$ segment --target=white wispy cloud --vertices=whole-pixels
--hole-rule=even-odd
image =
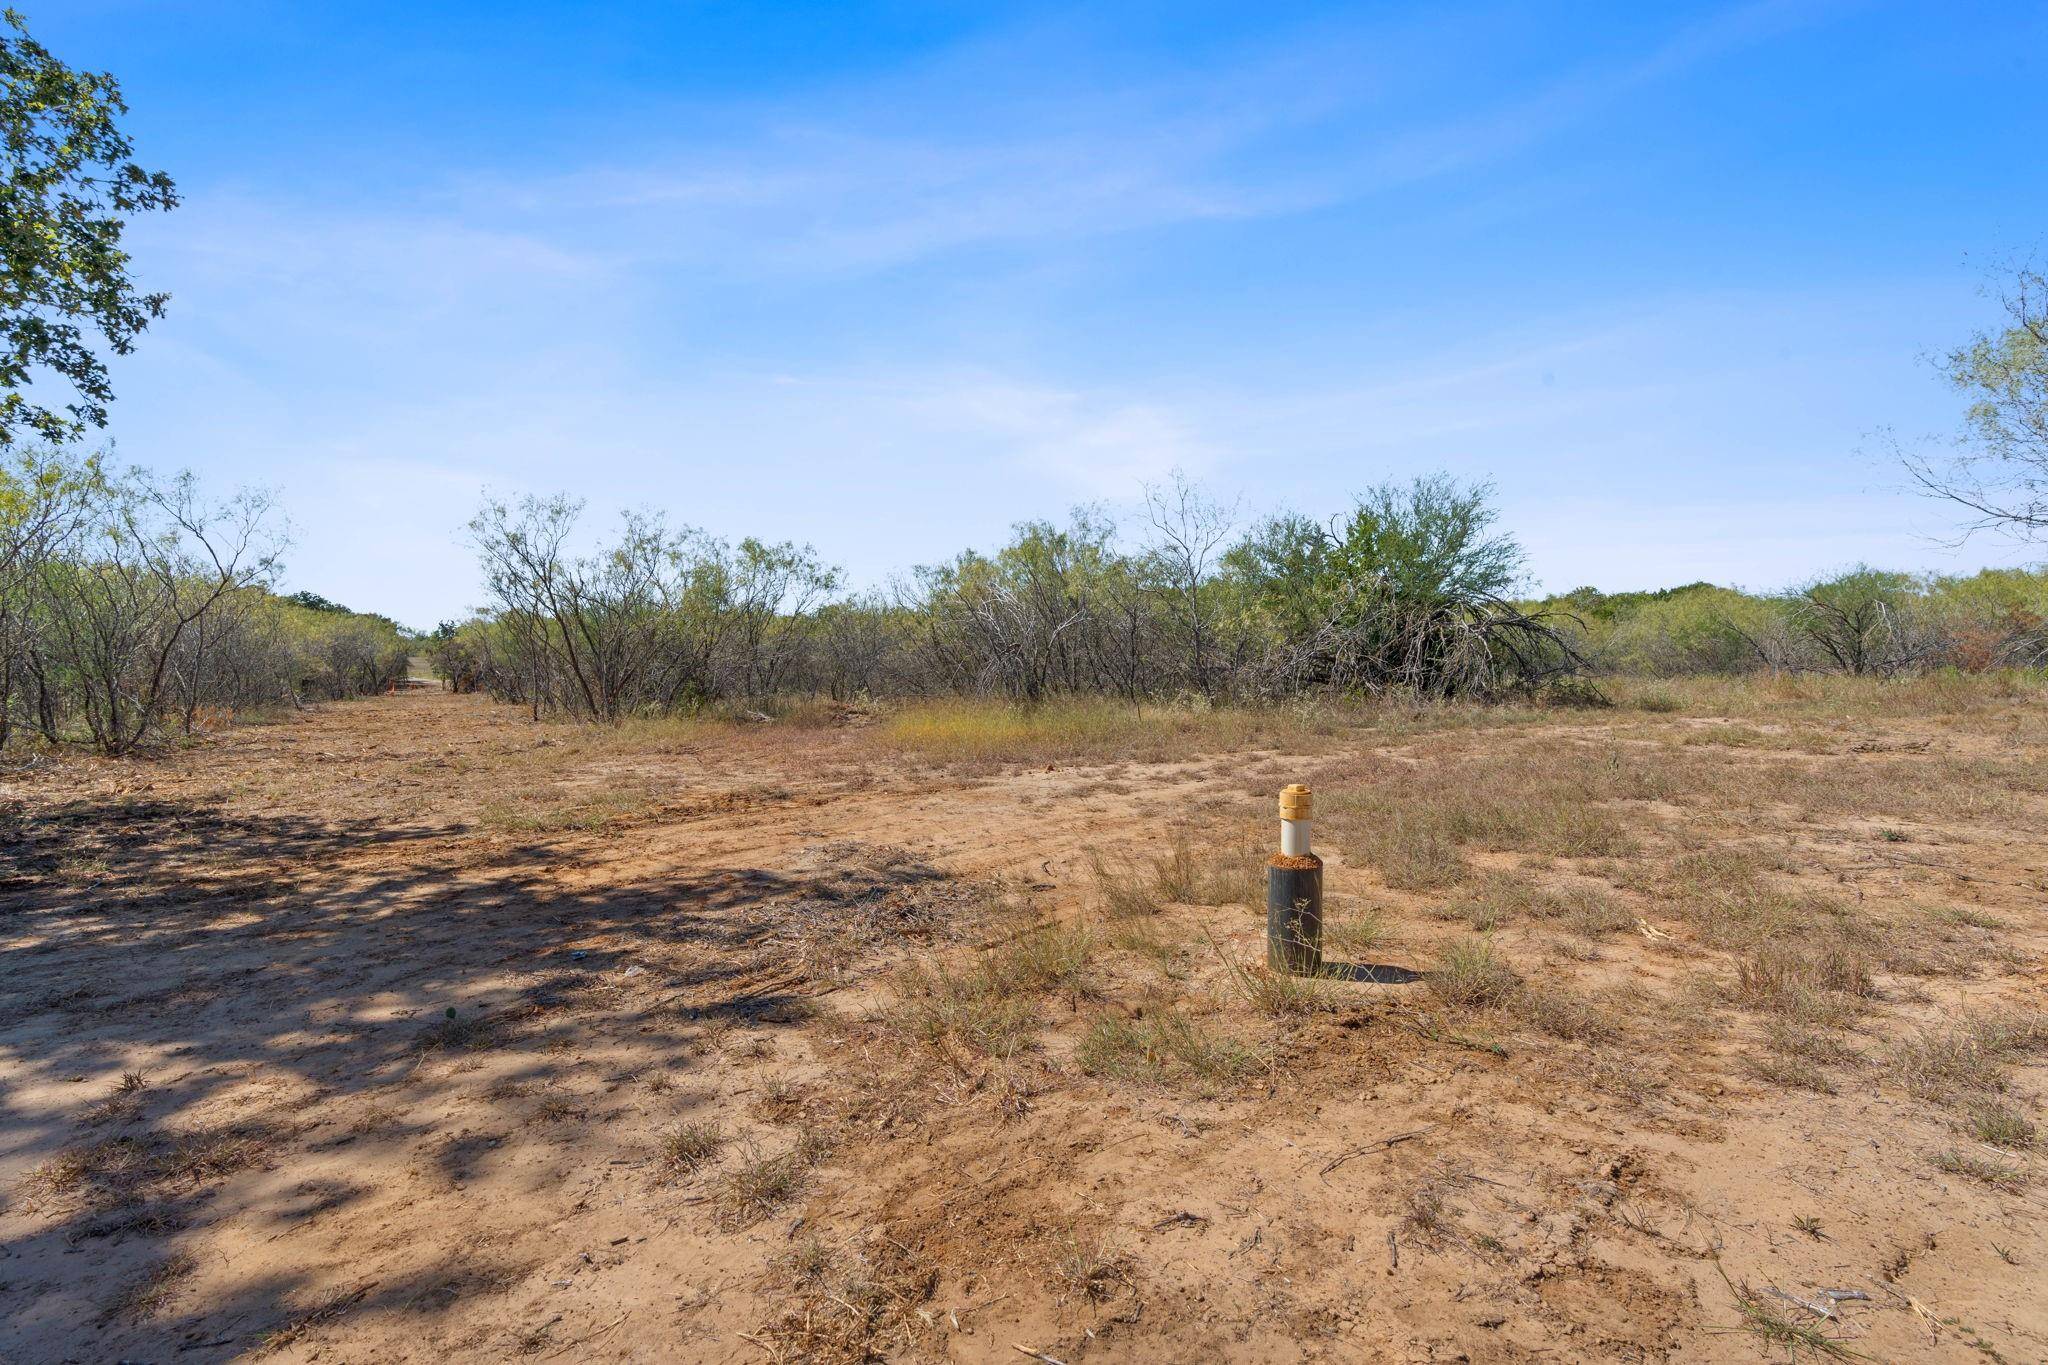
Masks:
[[[545,238],[576,242],[622,260],[672,267],[682,263],[726,275],[824,275],[885,269],[959,250],[1063,242],[1209,220],[1258,218],[1313,210],[1472,169],[1525,150],[1607,109],[1616,100],[1808,21],[1832,7],[1798,0],[1762,0],[1720,11],[1636,55],[1588,65],[1535,85],[1488,85],[1474,16],[1453,14],[1427,25],[1316,27],[1220,63],[1100,87],[1063,87],[1058,100],[1016,89],[1014,50],[988,51],[860,88],[705,121],[681,109],[666,135],[645,136],[605,163],[513,175],[467,176],[447,197],[458,213],[508,219]],[[1289,149],[1312,132],[1339,150],[1310,160]],[[1449,109],[1430,92],[1446,87],[1468,95]],[[923,122],[907,123],[898,110],[906,104],[925,111]]]

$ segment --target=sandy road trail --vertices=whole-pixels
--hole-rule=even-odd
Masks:
[[[1246,905],[1170,903],[1142,926],[1097,923],[1092,967],[1030,997],[1029,1026],[952,1013],[1003,1010],[959,983],[1035,926],[1099,918],[1098,864],[1184,840],[1256,854],[1274,787],[1308,771],[1338,783],[1480,745],[1590,744],[1584,722],[1496,736],[1362,735],[1318,752],[945,770],[893,754],[856,729],[721,728],[638,745],[545,725],[479,699],[423,693],[319,709],[291,723],[228,732],[151,765],[75,761],[8,780],[0,942],[0,1360],[1021,1360],[1018,1343],[1061,1360],[1751,1360],[1788,1347],[1743,1325],[1756,1302],[1877,1359],[2048,1360],[2048,1222],[2032,1185],[1993,1186],[1930,1170],[1921,1154],[1955,1143],[1941,1116],[1872,1078],[1827,1093],[1760,1084],[1686,983],[1709,953],[1676,924],[1660,939],[1625,931],[1574,958],[1529,935],[1524,974],[1574,980],[1625,1003],[1611,1029],[1560,1042],[1438,1010],[1424,985],[1348,986],[1313,1010],[1268,1019],[1232,993],[1262,929]],[[1876,986],[1895,1033],[1965,1008],[2039,1005],[2040,827],[1952,840],[1939,885],[2004,923],[1997,953],[1951,977]],[[1332,836],[1332,887],[1388,917],[1384,961],[1428,967],[1440,926]],[[1861,896],[1900,880],[1857,846],[1811,875]],[[1676,815],[1641,839],[1646,866],[1670,861],[1686,826]],[[1198,1027],[1235,1050],[1213,1067],[1186,1050]],[[1816,848],[1849,838],[1847,817],[1801,827]],[[2040,1093],[2038,1058],[2020,1064],[2017,1093]],[[1103,1064],[1105,1040],[1132,1039],[1128,1064]]]

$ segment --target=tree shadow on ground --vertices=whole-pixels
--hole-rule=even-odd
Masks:
[[[183,1359],[225,1359],[307,1316],[308,1277],[272,1276],[171,1319],[110,1323],[104,1314],[180,1234],[233,1214],[216,1203],[237,1174],[348,1151],[400,1152],[453,1186],[490,1164],[503,1136],[539,1122],[536,1094],[591,1076],[574,1051],[606,1042],[687,1072],[707,1026],[788,1027],[807,1015],[814,950],[828,946],[843,962],[937,932],[969,910],[970,893],[917,857],[863,845],[823,845],[807,867],[701,870],[625,883],[586,874],[604,855],[599,839],[514,844],[448,827],[319,822],[285,814],[232,816],[182,801],[72,801],[0,833],[0,1050],[17,1082],[0,1096],[0,1160],[39,1172],[0,1207],[0,1354],[114,1356],[177,1342]],[[374,1163],[361,1174],[311,1177],[257,1212],[286,1229],[329,1217],[377,1193]],[[387,1096],[408,1115],[460,1097],[470,1132],[393,1119],[367,1134],[345,1130],[333,1116],[340,1100]],[[489,1282],[454,1272],[444,1283],[382,1283],[354,1303],[429,1304]],[[489,1057],[498,1083],[479,1095],[465,1085],[463,1062]],[[133,1065],[150,1071],[125,1093],[119,1079]]]

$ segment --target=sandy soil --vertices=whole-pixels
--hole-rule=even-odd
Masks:
[[[1033,923],[1098,915],[1090,852],[1155,849],[1189,819],[1209,838],[1259,837],[1280,783],[1305,774],[1328,792],[1368,771],[1531,743],[1678,743],[1702,721],[1635,715],[1461,734],[1360,735],[1331,752],[950,772],[889,753],[859,730],[741,729],[648,748],[603,745],[479,699],[425,693],[323,708],[291,723],[232,731],[155,763],[66,762],[8,778],[0,798],[0,1357],[10,1361],[805,1360],[864,1346],[886,1359],[1384,1361],[1756,1360],[1811,1348],[1769,1335],[1779,1320],[1877,1360],[2048,1360],[2048,1224],[2025,1152],[2005,1186],[1938,1169],[1929,1155],[1963,1145],[1953,1114],[1904,1094],[1874,1062],[1846,1067],[1836,1094],[1767,1083],[1744,1069],[1745,1036],[1692,981],[1720,961],[1673,923],[1568,951],[1547,932],[1502,929],[1528,977],[1623,993],[1617,1034],[1571,1042],[1439,1006],[1425,984],[1342,983],[1329,1007],[1269,1020],[1229,996],[1230,964],[1259,959],[1263,921],[1242,905],[1170,905],[1158,917],[1190,949],[1160,968],[1103,948],[1090,985],[1042,995],[1032,1045],[1004,1056],[920,1041],[893,1021],[904,959],[968,960]],[[2026,823],[1979,815],[1880,841],[1858,811],[1787,812],[1782,840],[1838,898],[1965,905],[1997,920],[1996,953],[1944,974],[1880,979],[1868,1051],[1971,1010],[2041,1008],[2048,831],[2037,792],[2018,798]],[[1100,1020],[1153,1020],[1187,1009],[1257,1047],[1250,1077],[1220,1085],[1087,1074],[1076,1051]],[[1888,765],[1942,784],[1975,759],[2041,763],[2041,747],[2006,730],[1876,721],[1811,748],[1743,748],[1729,762]],[[1388,914],[1385,966],[1428,968],[1446,929],[1330,837],[1332,900]],[[1645,874],[1703,839],[1682,805],[1643,800]],[[664,1143],[687,1124],[716,1124],[726,1141],[694,1166]],[[734,1176],[785,1154],[789,1186],[744,1193]],[[2043,1091],[2038,1056],[2013,1073],[2022,1109]]]

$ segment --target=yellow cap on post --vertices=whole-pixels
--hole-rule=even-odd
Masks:
[[[1306,785],[1295,783],[1283,788],[1279,796],[1279,809],[1282,820],[1306,820],[1310,818],[1312,807],[1312,793]]]

